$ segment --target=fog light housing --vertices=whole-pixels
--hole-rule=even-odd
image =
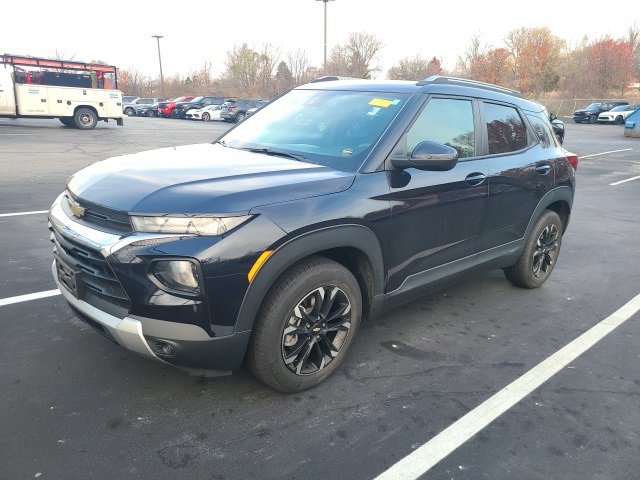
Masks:
[[[193,295],[200,295],[200,275],[198,266],[195,261],[182,259],[176,260],[161,260],[154,262],[152,272],[153,275],[158,282],[169,290],[173,290]]]

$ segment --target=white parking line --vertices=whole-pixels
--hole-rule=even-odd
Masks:
[[[43,210],[39,211],[32,211],[22,212],[8,213],[0,214],[0,217],[8,217],[15,216],[30,215],[46,213],[48,213],[48,210]]]
[[[579,156],[580,159],[589,158],[608,154],[621,152],[633,150],[633,148],[626,148],[628,149],[623,149],[593,154],[589,155]]]
[[[569,364],[640,310],[640,293],[625,305],[539,364],[461,418],[423,445],[379,475],[375,480],[413,480],[423,475],[443,459],[463,444]]]
[[[640,176],[636,176],[634,177],[608,184],[611,186],[615,186],[618,185],[631,181],[635,180],[640,179]]]
[[[0,306],[4,306],[33,300],[43,298],[55,296],[60,294],[59,288],[53,290],[43,291],[34,293],[11,297],[0,299]]]

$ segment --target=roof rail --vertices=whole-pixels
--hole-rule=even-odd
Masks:
[[[417,86],[422,86],[432,84],[444,84],[474,87],[514,96],[518,97],[522,97],[522,95],[519,91],[492,84],[469,79],[444,76],[434,75],[416,83]]]
[[[316,83],[329,81],[346,80],[360,80],[354,77],[334,76],[323,76],[309,81],[309,83]]]

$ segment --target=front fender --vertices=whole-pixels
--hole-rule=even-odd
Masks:
[[[384,267],[381,247],[378,239],[374,232],[365,226],[357,224],[345,224],[332,226],[304,233],[280,245],[275,250],[260,269],[247,290],[243,299],[236,324],[236,332],[251,330],[262,303],[269,290],[281,275],[293,264],[313,254],[329,249],[343,247],[351,247],[359,250],[367,256],[372,267],[374,289],[373,294],[374,304],[371,309],[377,311],[381,306],[381,302],[384,297]]]

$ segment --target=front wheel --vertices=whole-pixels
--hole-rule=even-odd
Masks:
[[[597,115],[591,115],[589,118],[589,123],[593,124],[597,123],[597,119],[598,119]]]
[[[133,116],[135,113],[134,109],[130,107],[126,107],[124,111],[124,114],[128,116]]]
[[[537,221],[527,240],[523,251],[517,262],[512,266],[504,269],[505,276],[512,284],[525,288],[536,288],[543,284],[549,276],[554,268],[560,251],[563,227],[560,218],[556,212],[547,209]]]
[[[206,122],[210,121],[211,118],[209,113],[205,112],[202,115],[202,120]]]
[[[293,266],[276,282],[267,295],[260,311],[253,331],[247,359],[248,365],[256,377],[275,390],[287,393],[303,391],[320,383],[338,368],[354,338],[360,322],[362,313],[362,297],[358,282],[350,271],[337,262],[321,257],[312,257]]]
[[[92,110],[88,108],[79,108],[76,112],[74,116],[74,123],[77,128],[87,130],[95,128],[98,119],[96,113]]]
[[[619,125],[624,123],[624,120],[622,116],[617,116],[614,123]]]
[[[149,110],[146,112],[146,116],[149,117],[153,117],[158,115],[151,110]]]

